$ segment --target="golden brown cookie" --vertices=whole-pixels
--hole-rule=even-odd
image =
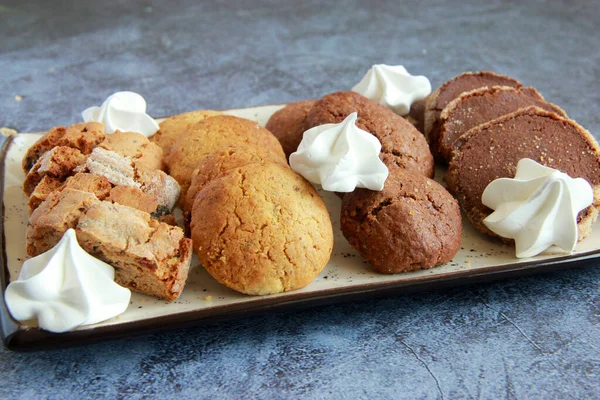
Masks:
[[[380,158],[388,166],[398,165],[397,166],[418,172],[428,177],[432,177],[434,173],[434,162],[427,143],[424,137],[412,124],[402,117],[396,114],[390,109],[355,92],[336,92],[325,96],[316,102],[309,113],[308,120],[309,127],[332,123],[341,123],[351,112],[358,112],[357,126],[362,129],[374,135],[380,141],[382,146]]]
[[[191,185],[188,190],[185,197],[182,208],[184,213],[190,215],[196,195],[201,190],[211,181],[226,175],[229,171],[249,164],[269,162],[287,165],[278,154],[262,149],[254,147],[237,147],[233,146],[223,151],[211,154],[201,160],[196,169],[192,175]]]
[[[278,141],[271,132],[259,126],[256,122],[234,116],[222,115],[206,119],[192,126],[175,142],[167,159],[170,173],[180,184],[183,196],[191,183],[192,174],[202,159],[212,153],[220,151],[232,146],[256,147],[270,151],[278,155],[285,161],[285,155]]]
[[[165,157],[168,155],[172,146],[180,135],[192,125],[205,119],[222,114],[221,112],[209,110],[199,110],[195,111],[179,114],[166,119],[159,124],[159,129],[155,134],[150,137],[150,141],[162,148]]]
[[[581,212],[578,217],[580,239],[587,235],[600,207],[600,149],[591,134],[574,121],[536,107],[529,107],[509,114],[473,128],[461,137],[445,178],[449,188],[456,196],[467,216],[476,228],[485,233],[495,236],[482,222],[493,211],[482,204],[481,199],[485,188],[494,180],[500,178],[511,178],[515,176],[518,161],[524,158],[529,158],[541,164],[558,170],[574,178],[583,178],[591,184],[594,190],[594,204]]]
[[[460,248],[462,233],[461,215],[457,201],[438,183],[420,174],[395,167],[390,169],[390,174],[382,191],[378,192],[365,189],[359,189],[345,195],[342,202],[341,221],[342,232],[349,242],[372,266],[378,272],[389,274],[429,268],[449,262]]]
[[[193,206],[191,226],[194,249],[202,264],[217,281],[239,292],[254,295],[273,294],[305,287],[321,272],[328,262],[333,246],[333,232],[328,212],[322,200],[312,185],[299,175],[281,164],[266,163],[248,165],[231,171],[228,175],[212,181],[197,196]]]
[[[296,102],[290,103],[283,108],[272,115],[266,125],[266,129],[272,132],[281,144],[288,159],[290,154],[296,151],[302,139],[304,133],[308,128],[307,121],[308,113],[316,101],[314,100]]]

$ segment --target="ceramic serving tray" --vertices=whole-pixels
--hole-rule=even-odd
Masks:
[[[25,235],[27,224],[27,199],[21,190],[24,174],[21,168],[21,160],[27,149],[40,137],[40,133],[18,135],[7,140],[4,146],[0,168],[3,189],[1,275],[0,287],[2,294],[0,313],[3,343],[10,349],[25,350],[66,346],[104,339],[222,319],[235,319],[254,313],[318,305],[352,299],[372,297],[393,292],[399,293],[453,286],[488,280],[492,280],[581,265],[600,256],[600,223],[595,224],[593,234],[577,245],[575,253],[567,255],[556,249],[530,259],[515,259],[513,248],[494,241],[477,231],[465,219],[461,248],[451,263],[432,269],[394,275],[384,275],[373,272],[369,266],[347,242],[340,231],[339,217],[341,201],[335,194],[320,190],[330,213],[335,235],[335,243],[330,261],[324,271],[309,285],[303,289],[287,293],[257,297],[240,294],[217,283],[194,258],[186,287],[179,299],[171,303],[137,293],[132,294],[131,302],[125,313],[113,319],[60,334],[53,334],[40,329],[32,324],[24,324],[12,319],[4,303],[4,290],[10,281],[16,279],[25,258]],[[280,109],[282,105],[230,110],[226,113],[257,121],[263,127],[272,113]],[[438,168],[435,179],[442,180],[444,171]]]

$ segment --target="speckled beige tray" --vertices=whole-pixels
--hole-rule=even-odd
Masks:
[[[566,255],[558,250],[550,251],[534,258],[519,260],[514,257],[514,249],[491,240],[477,231],[465,220],[461,249],[451,263],[433,269],[394,275],[382,275],[371,271],[366,263],[342,236],[339,225],[340,199],[331,193],[320,191],[330,212],[335,235],[335,243],[331,259],[327,267],[308,287],[289,293],[259,297],[252,297],[236,293],[217,283],[194,259],[185,290],[177,301],[170,303],[140,294],[134,293],[129,307],[125,313],[113,319],[94,325],[81,327],[74,331],[62,334],[50,334],[35,327],[22,325],[11,320],[2,301],[2,334],[6,345],[11,348],[24,349],[43,346],[54,346],[118,336],[154,329],[182,325],[215,318],[235,318],[257,311],[264,311],[297,305],[310,305],[341,300],[353,296],[364,297],[391,291],[411,291],[499,278],[538,271],[572,266],[600,255],[600,224],[596,223],[593,234],[578,245],[574,254]],[[39,138],[41,134],[18,134],[5,153],[4,174],[4,222],[3,227],[5,255],[4,260],[5,270],[2,293],[8,281],[17,277],[25,256],[25,233],[27,222],[27,199],[20,188],[25,175],[21,169],[21,160],[27,148]],[[266,106],[226,111],[231,114],[254,120],[264,126],[271,114],[282,106]],[[441,181],[444,171],[438,168],[437,177]]]

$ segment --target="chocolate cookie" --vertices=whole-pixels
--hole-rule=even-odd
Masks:
[[[198,195],[193,205],[191,226],[193,247],[203,266],[217,281],[239,292],[254,295],[270,294],[293,290],[306,286],[321,272],[328,262],[333,246],[333,234],[328,212],[322,200],[312,185],[289,168],[279,164],[267,163],[263,164],[251,164],[231,171],[228,175],[210,182]]]
[[[379,192],[359,189],[345,195],[342,202],[341,221],[342,232],[349,242],[371,265],[378,272],[389,274],[429,268],[449,262],[460,248],[462,233],[461,215],[457,201],[438,183],[420,174],[411,171],[392,168],[383,190]]]
[[[444,159],[449,162],[452,154],[455,149],[455,143],[460,136],[472,128],[482,123],[487,122],[507,114],[529,106],[537,106],[545,110],[553,112],[565,118],[567,114],[559,107],[545,101],[543,97],[532,87],[523,87],[518,89],[507,87],[494,86],[490,88],[486,87],[463,93],[457,98],[452,101],[445,107],[440,116],[439,123],[440,128],[437,148]]]
[[[520,82],[510,77],[487,71],[479,72],[465,72],[451,79],[443,84],[436,90],[429,95],[426,100],[424,116],[424,132],[428,142],[432,147],[432,151],[437,158],[439,155],[436,147],[439,140],[439,118],[442,111],[450,102],[458,97],[463,93],[479,88],[497,86],[505,86],[517,88],[523,87]]]
[[[280,155],[267,150],[255,147],[235,146],[223,151],[211,154],[201,160],[192,175],[191,184],[186,194],[182,208],[185,215],[191,213],[194,201],[198,193],[210,182],[225,175],[231,170],[250,164],[269,162],[287,165]]]
[[[172,146],[180,135],[184,132],[191,126],[205,119],[222,114],[221,112],[209,110],[198,110],[195,111],[179,114],[166,119],[159,124],[159,129],[155,134],[150,137],[150,141],[162,148],[165,157],[168,155]]]
[[[416,101],[416,102],[412,104],[408,115],[406,118],[409,122],[415,126],[419,132],[424,133],[424,117],[425,105],[426,99]]]
[[[389,109],[355,92],[336,92],[325,96],[316,102],[309,113],[308,120],[309,127],[332,123],[341,123],[351,112],[358,112],[357,126],[378,138],[382,146],[380,158],[388,166],[396,165],[400,167],[418,172],[428,177],[432,177],[434,173],[434,162],[428,146],[423,136],[412,124]]]
[[[307,100],[298,102],[290,103],[283,108],[272,115],[266,125],[266,129],[272,132],[281,144],[288,159],[290,154],[296,151],[305,131],[308,129],[307,122],[308,113],[316,101],[314,100]]]
[[[458,147],[451,162],[445,179],[450,189],[456,196],[471,222],[481,231],[496,237],[481,221],[493,212],[482,204],[481,199],[484,190],[495,179],[515,176],[517,163],[523,158],[529,158],[541,164],[561,171],[574,178],[584,178],[594,187],[594,205],[581,212],[578,218],[581,234],[585,236],[600,207],[600,149],[591,134],[572,120],[566,119],[536,107],[529,107],[504,116],[471,129],[458,140]]]
[[[203,120],[189,128],[184,134],[180,136],[172,147],[169,155],[166,160],[170,173],[181,185],[182,197],[191,183],[192,174],[202,159],[212,153],[226,149],[232,146],[256,147],[265,149],[279,155],[285,161],[285,154],[278,141],[271,132],[259,126],[256,122],[234,116],[220,115]]]

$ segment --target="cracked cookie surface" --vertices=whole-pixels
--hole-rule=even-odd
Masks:
[[[424,136],[409,122],[389,109],[357,93],[351,92],[336,92],[325,96],[314,104],[308,115],[308,126],[312,127],[330,123],[340,123],[352,112],[358,112],[357,126],[375,136],[380,141],[382,146],[380,156],[381,160],[389,167],[394,165],[420,173],[428,177],[434,177],[434,161]]]
[[[342,232],[349,242],[372,266],[376,271],[389,274],[429,268],[449,262],[459,249],[462,235],[461,216],[457,201],[438,183],[422,175],[395,167],[390,169],[390,174],[382,191],[378,192],[363,189],[359,189],[345,195],[342,202],[341,221]]]
[[[252,164],[232,170],[229,174],[210,183],[198,195],[193,205],[191,227],[194,250],[202,264],[217,281],[239,292],[254,295],[270,294],[293,290],[306,286],[321,272],[328,262],[333,246],[333,232],[328,212],[321,198],[310,183],[287,167],[277,164],[267,163],[263,164]]]

